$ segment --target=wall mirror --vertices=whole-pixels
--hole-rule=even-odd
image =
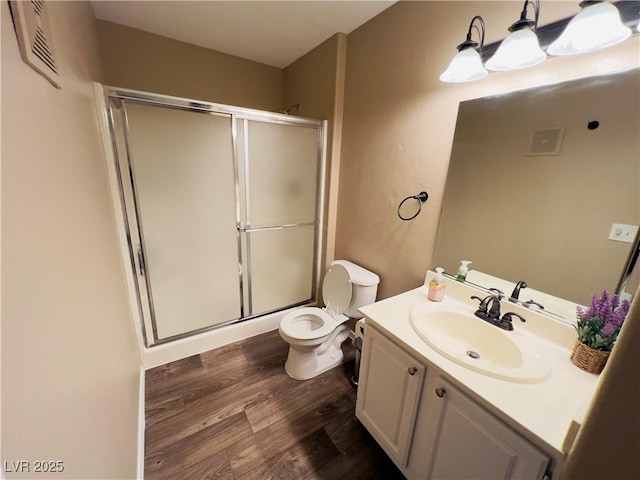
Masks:
[[[529,288],[522,291],[519,299],[526,302],[536,291],[574,303],[587,304],[594,293],[616,290],[622,273],[633,249],[637,252],[637,235],[627,235],[626,242],[609,239],[613,224],[637,226],[640,222],[640,71],[636,69],[622,73],[587,78],[490,97],[460,102],[433,263],[454,276],[461,259],[473,261],[470,268],[504,280],[503,286],[479,284],[485,287],[506,288],[523,279]],[[636,292],[638,271],[637,267],[626,287],[627,292]],[[554,313],[575,318],[574,311]],[[545,306],[547,311],[553,312],[553,306]]]

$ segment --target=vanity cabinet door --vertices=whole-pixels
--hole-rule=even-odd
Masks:
[[[400,468],[406,467],[413,433],[420,394],[425,374],[424,365],[368,324],[364,339],[363,352],[356,406],[356,415],[376,440]]]
[[[464,394],[447,382],[441,381],[441,386],[433,393],[442,403],[439,426],[436,436],[429,478],[438,479],[498,479],[542,479],[550,461],[549,457]]]

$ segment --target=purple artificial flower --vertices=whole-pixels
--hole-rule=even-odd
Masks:
[[[626,316],[630,308],[630,302],[627,300],[623,300],[621,304],[610,316],[610,322],[614,324],[618,327],[622,326]]]
[[[614,294],[609,294],[605,289],[599,298],[594,294],[588,307],[584,308],[579,306],[576,309],[577,315],[580,320],[587,321],[599,321],[603,323],[612,322],[617,326],[621,326],[628,312],[630,305],[628,300],[624,300],[620,304],[620,299],[618,295]]]
[[[620,304],[620,297],[617,295],[613,295],[611,302],[612,311],[615,311],[618,307]]]
[[[615,294],[609,294],[605,289],[599,297],[594,294],[588,307],[576,307],[577,319],[575,327],[578,333],[579,340],[586,345],[599,350],[611,351],[613,347],[626,316],[630,308],[630,303],[627,299],[621,301],[619,296]]]
[[[616,331],[617,327],[615,324],[611,323],[606,323],[602,329],[602,334],[607,336],[611,336]]]
[[[594,295],[592,302],[595,306],[596,315],[602,319],[606,318],[607,311],[610,311],[610,298],[608,292],[604,290],[599,300]]]

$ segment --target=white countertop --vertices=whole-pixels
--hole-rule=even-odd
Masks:
[[[580,418],[589,403],[599,377],[581,370],[570,362],[569,357],[577,334],[572,326],[519,306],[503,302],[503,312],[512,311],[524,316],[528,322],[514,321],[514,333],[529,339],[536,350],[547,358],[551,365],[551,373],[546,379],[538,383],[516,383],[491,377],[484,374],[475,372],[446,358],[433,349],[419,337],[410,322],[410,312],[417,305],[427,302],[427,287],[423,286],[359,309],[365,316],[367,325],[373,324],[429,366],[434,366],[473,396],[488,409],[515,429],[552,454],[564,458],[570,447],[580,423]],[[445,297],[467,302],[477,308],[478,301],[468,299],[473,294],[483,297],[484,293],[467,284],[463,284],[447,278]]]

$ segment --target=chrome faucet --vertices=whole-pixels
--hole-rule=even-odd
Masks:
[[[517,300],[519,299],[519,296],[521,289],[527,288],[527,285],[525,281],[518,281],[512,293],[511,294],[511,298]]]
[[[514,312],[506,312],[501,319],[500,302],[501,299],[499,295],[492,294],[482,299],[476,296],[472,296],[471,298],[480,301],[479,307],[474,313],[477,317],[499,328],[510,331],[514,329],[512,322],[513,316],[518,318],[523,322],[527,321],[524,317]]]

